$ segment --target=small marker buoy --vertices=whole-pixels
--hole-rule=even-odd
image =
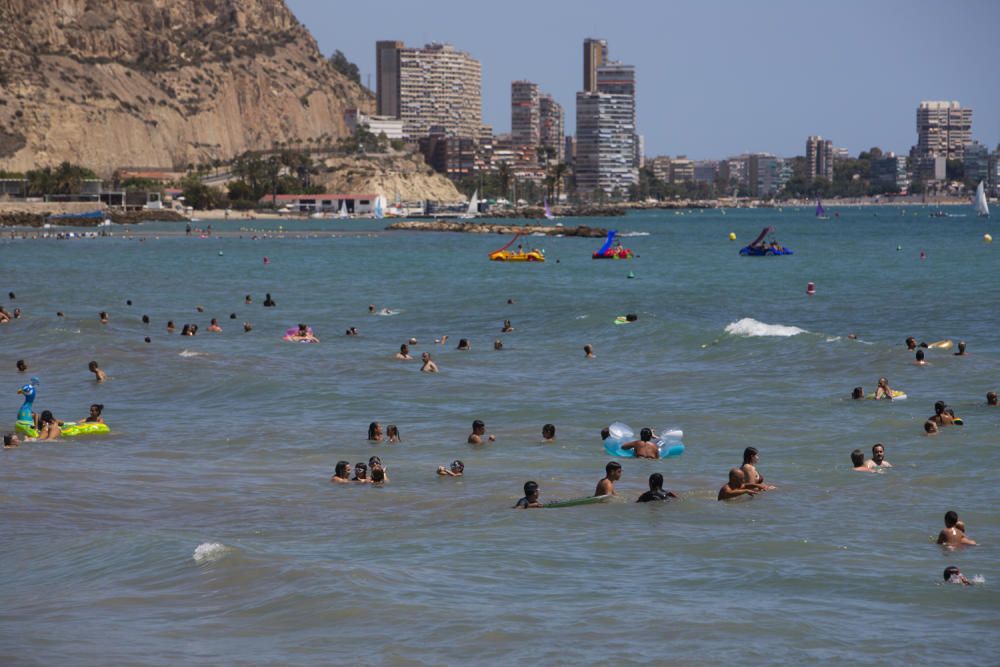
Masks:
[[[265,265],[269,264],[270,261],[268,257],[266,256],[263,257],[263,262]]]
[[[635,277],[635,276],[634,272],[630,271],[627,276],[628,279],[634,279]]]
[[[816,290],[815,285],[812,281],[807,283],[806,291],[807,295],[811,296],[815,294]]]
[[[921,251],[919,257],[922,260],[926,259],[926,255],[927,256],[925,251]]]
[[[734,232],[730,232],[729,235],[729,240],[731,241],[735,241],[736,239],[737,238],[735,233]]]
[[[223,256],[223,251],[219,250],[221,251],[218,251],[218,256]]]
[[[992,237],[989,233],[985,233],[983,237],[984,242],[988,243],[992,243],[993,238]]]
[[[896,247],[897,252],[901,251],[902,250],[902,246],[901,245],[897,245],[897,249]]]

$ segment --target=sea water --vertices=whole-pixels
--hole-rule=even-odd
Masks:
[[[102,403],[113,434],[23,445],[0,453],[0,661],[4,664],[376,664],[717,664],[748,660],[770,664],[994,663],[1000,643],[1000,520],[995,509],[1000,409],[984,407],[986,391],[1000,389],[1000,249],[981,240],[996,224],[969,218],[932,219],[923,208],[843,208],[832,221],[816,221],[809,209],[634,213],[622,218],[561,221],[615,227],[638,257],[631,261],[592,261],[602,239],[529,237],[523,243],[545,249],[545,264],[492,264],[486,255],[510,239],[494,235],[385,232],[380,222],[214,222],[212,238],[184,237],[175,225],[151,224],[96,240],[0,241],[0,296],[14,290],[24,316],[0,329],[0,409],[12,425],[21,399],[15,391],[32,375],[41,378],[35,407],[67,420],[84,418],[91,403]],[[599,429],[613,422],[684,430],[685,454],[665,461],[622,460],[621,502],[554,510],[512,511],[525,480],[538,481],[543,501],[591,495],[607,464]],[[746,502],[718,503],[715,495],[747,445],[760,450],[759,470],[777,489]],[[374,454],[385,460],[391,482],[382,488],[329,483],[337,460],[365,461]],[[949,553],[933,544],[945,511],[956,509],[979,546]],[[852,472],[848,454],[881,441],[894,467],[881,475]],[[744,259],[736,253],[768,224],[793,256]],[[925,341],[967,340],[968,356],[930,349],[921,368],[902,344],[909,334]],[[921,432],[936,400],[945,400],[966,422],[929,439]],[[872,391],[881,375],[910,397],[896,402],[849,401],[853,386]],[[633,503],[655,471],[682,500],[653,506]],[[414,357],[429,351],[441,369],[435,376],[392,356],[412,336]],[[401,444],[367,443],[370,421],[399,426]],[[314,328],[321,344],[285,344],[282,334],[300,321]],[[983,583],[970,588],[943,584],[942,571],[952,563]],[[465,443],[473,419],[482,419],[497,441],[478,448]],[[464,478],[440,478],[434,469],[457,458],[465,462]],[[201,326],[193,339],[165,332],[166,320]],[[98,385],[86,369],[93,358],[111,377]],[[540,441],[544,423],[556,424],[556,442]],[[206,333],[210,317],[218,317],[223,333]],[[615,317],[630,313],[639,320],[616,327]],[[396,313],[370,316],[369,303]],[[261,307],[268,291],[278,307]]]

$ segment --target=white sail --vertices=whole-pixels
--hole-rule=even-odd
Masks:
[[[478,189],[476,189],[470,199],[468,205],[465,217],[476,217],[478,214],[478,201],[477,197],[478,193]]]
[[[337,216],[339,218],[348,218],[348,213],[346,207],[346,199],[341,199],[339,208]]]
[[[383,202],[384,198],[381,194],[376,197],[374,211],[373,215],[375,219],[381,219],[384,217],[384,213]]]
[[[989,209],[985,192],[983,181],[980,181],[976,191],[975,205],[977,213],[980,217],[989,217]]]

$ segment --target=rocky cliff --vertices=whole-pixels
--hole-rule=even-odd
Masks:
[[[449,179],[433,171],[425,162],[420,154],[409,155],[344,157],[329,158],[324,163],[326,169],[317,179],[330,192],[373,193],[384,195],[392,204],[398,192],[400,200],[406,202],[425,200],[440,202],[461,202],[467,200]]]
[[[320,54],[315,40],[280,0],[0,0],[0,169],[23,170],[69,160],[108,175],[118,167],[180,168],[294,140],[307,142],[344,136],[343,109],[353,106],[371,112],[372,95],[337,72]]]

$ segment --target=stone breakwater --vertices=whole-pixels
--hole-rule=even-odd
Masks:
[[[565,206],[554,207],[552,212],[561,217],[608,217],[625,215],[627,207],[618,205],[597,205]],[[535,206],[515,208],[497,208],[484,213],[479,217],[488,218],[513,218],[544,219],[544,208]]]
[[[501,224],[474,222],[459,222],[437,220],[433,221],[402,221],[391,224],[385,229],[392,230],[451,232],[491,234],[543,234],[551,236],[605,237],[608,233],[606,229],[586,226],[568,227],[545,226],[539,225],[523,225]]]
[[[115,224],[133,224],[149,221],[158,221],[181,222],[189,220],[184,216],[172,210],[144,210],[140,211],[106,211],[106,217],[111,219]],[[48,222],[48,214],[25,211],[0,212],[0,227],[41,227]],[[51,224],[58,226],[85,227],[95,227],[104,219],[84,218],[76,218],[70,217],[51,221]]]

